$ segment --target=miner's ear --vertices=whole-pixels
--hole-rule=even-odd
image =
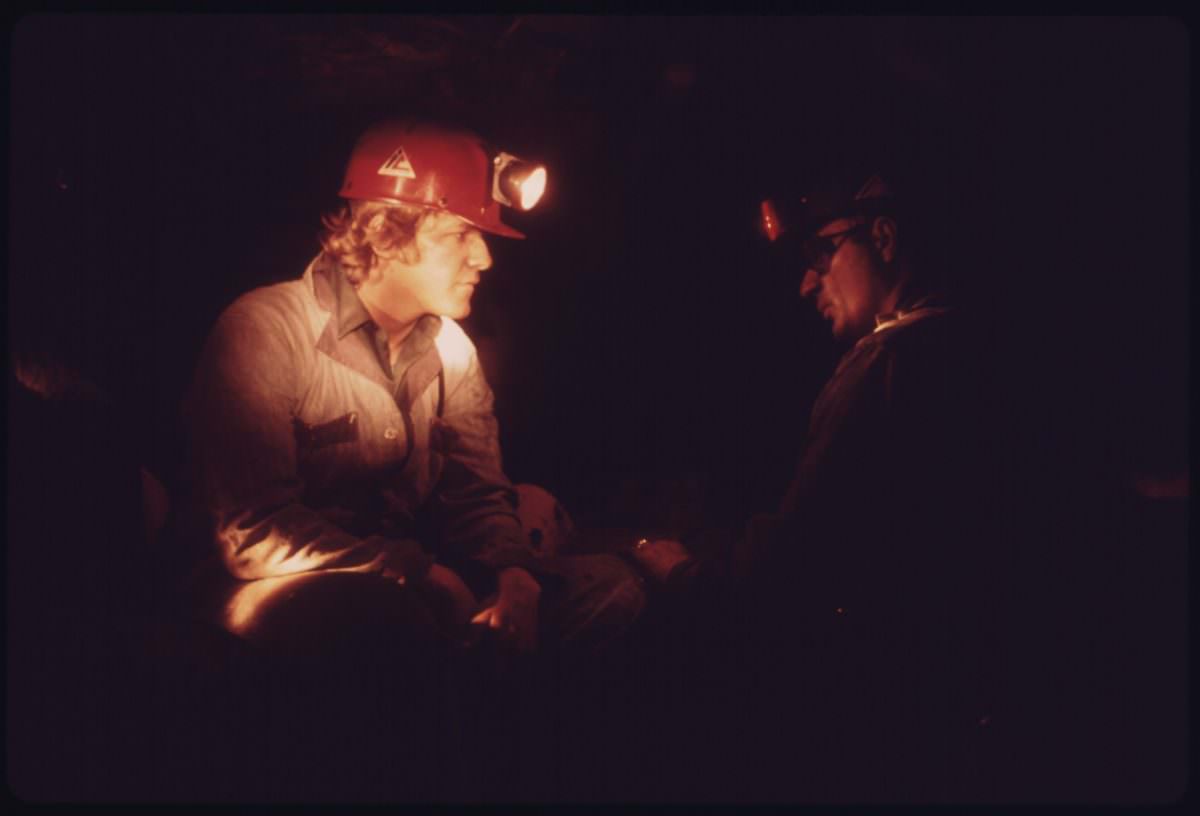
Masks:
[[[897,251],[898,226],[895,220],[889,216],[880,216],[874,219],[871,228],[871,237],[873,245],[883,261],[890,263],[895,259]]]

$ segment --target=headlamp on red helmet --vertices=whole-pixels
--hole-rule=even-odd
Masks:
[[[544,193],[547,179],[547,172],[544,165],[527,162],[502,151],[494,159],[492,196],[500,204],[527,211],[536,205]]]
[[[547,177],[546,168],[491,149],[473,131],[427,122],[399,119],[377,123],[359,138],[348,163],[340,195],[345,198],[417,205],[446,211],[487,232],[522,239],[524,235],[501,221],[501,205],[527,210],[535,205],[544,191]]]

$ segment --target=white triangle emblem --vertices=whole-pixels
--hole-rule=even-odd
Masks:
[[[398,147],[381,166],[377,172],[381,175],[393,176],[399,178],[415,179],[415,173],[407,157],[403,147]]]

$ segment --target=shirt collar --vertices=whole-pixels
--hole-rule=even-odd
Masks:
[[[348,281],[336,259],[323,255],[314,266],[314,276],[322,279],[320,289],[324,290],[319,296],[334,315],[335,334],[339,343],[354,332],[365,327],[365,339],[376,351],[381,365],[386,373],[392,371],[385,335],[371,317],[353,285]],[[440,332],[442,322],[440,317],[428,313],[419,318],[412,330],[401,345],[395,369],[402,372],[407,366],[427,352]]]
[[[374,322],[358,295],[356,290],[339,268],[334,263],[334,273],[332,282],[334,298],[334,310],[337,320],[337,334],[339,340],[343,339],[346,335],[368,324],[373,326]]]
[[[413,329],[403,342],[400,349],[400,356],[397,362],[398,367],[416,359],[426,353],[433,344],[441,329],[442,321],[440,317],[431,314],[427,314],[419,318]]]

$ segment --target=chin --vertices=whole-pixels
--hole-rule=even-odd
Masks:
[[[471,305],[469,301],[465,303],[450,305],[441,312],[442,315],[456,320],[461,320],[469,316],[471,312]]]
[[[832,331],[832,335],[834,339],[840,342],[853,342],[865,335],[868,332],[862,332],[844,324],[835,324]]]

